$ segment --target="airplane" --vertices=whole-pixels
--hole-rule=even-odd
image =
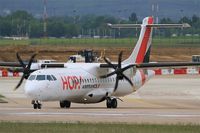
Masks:
[[[194,66],[199,67],[200,63],[196,62],[164,62],[160,63],[154,62],[149,62],[152,38],[152,32],[154,27],[159,28],[159,27],[166,28],[174,27],[183,28],[189,26],[186,24],[153,24],[153,17],[150,16],[143,19],[142,25],[133,25],[135,24],[127,25],[117,25],[108,24],[112,27],[127,27],[131,28],[141,26],[140,36],[130,56],[122,62],[122,57],[123,53],[119,52],[118,61],[114,63],[106,58],[104,58],[105,63],[51,63],[47,64],[43,63],[32,63],[36,55],[37,54],[32,55],[28,63],[24,63],[18,53],[17,54],[18,64],[14,63],[0,63],[0,66],[15,66],[22,67],[23,75],[20,81],[15,89],[16,89],[20,86],[24,79],[27,79],[24,89],[26,95],[32,99],[33,109],[41,109],[42,105],[41,102],[46,101],[60,101],[60,108],[70,108],[71,103],[84,103],[82,104],[98,103],[106,100],[106,108],[118,108],[118,98],[128,95],[136,91],[140,88],[151,78],[155,75],[154,68],[169,68]]]

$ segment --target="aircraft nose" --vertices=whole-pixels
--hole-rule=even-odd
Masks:
[[[33,83],[27,82],[25,85],[25,89],[24,87],[25,91],[25,94],[29,97],[36,100],[39,100],[40,94],[40,90],[37,86],[32,84]]]
[[[28,88],[26,85],[25,90],[25,94],[29,96],[32,96],[30,95],[34,94],[34,88],[30,86]]]

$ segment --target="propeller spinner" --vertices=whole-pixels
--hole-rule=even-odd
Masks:
[[[111,76],[115,74],[116,74],[116,80],[114,89],[114,93],[117,89],[118,87],[119,80],[123,80],[124,79],[130,83],[132,87],[133,85],[133,84],[131,80],[124,74],[122,73],[125,71],[130,68],[134,66],[135,65],[129,65],[123,68],[122,67],[122,63],[121,65],[122,59],[122,53],[123,55],[122,51],[121,51],[118,57],[118,64],[116,65],[112,64],[111,62],[104,57],[105,62],[112,68],[116,71],[114,71],[106,75],[101,76],[100,78],[106,78]]]

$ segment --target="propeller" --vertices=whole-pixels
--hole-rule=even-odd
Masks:
[[[118,57],[118,64],[116,65],[112,64],[109,60],[106,60],[108,59],[104,57],[105,62],[112,68],[116,71],[114,71],[108,74],[101,76],[99,77],[102,78],[106,78],[111,76],[115,74],[116,74],[116,80],[114,89],[114,93],[117,89],[118,87],[119,80],[123,80],[124,79],[129,82],[132,87],[133,85],[133,84],[131,80],[124,74],[122,73],[125,71],[130,68],[136,66],[134,65],[129,65],[123,68],[122,67],[122,63],[121,65],[122,60],[122,56],[123,52],[121,51]]]
[[[18,60],[20,64],[23,69],[23,74],[19,82],[15,88],[14,90],[17,90],[22,83],[24,79],[28,79],[29,76],[32,71],[30,69],[32,62],[33,62],[36,55],[37,54],[33,54],[30,59],[28,63],[28,65],[25,65],[20,56],[19,55],[18,51],[16,54],[17,60]]]

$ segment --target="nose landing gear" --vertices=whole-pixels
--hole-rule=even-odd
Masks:
[[[36,100],[32,100],[31,104],[32,103],[34,109],[41,109],[42,105],[40,101]]]

